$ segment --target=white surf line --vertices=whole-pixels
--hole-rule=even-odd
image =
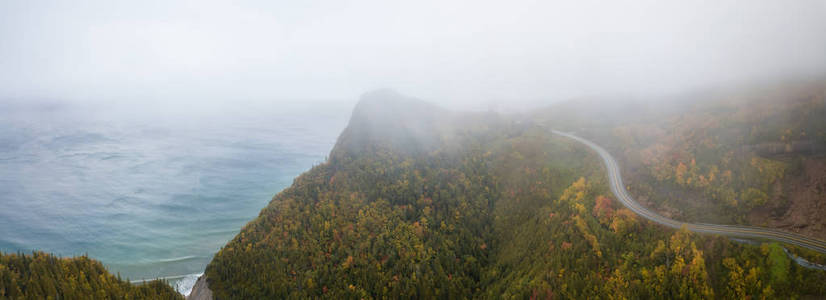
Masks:
[[[179,279],[184,278],[190,276],[201,276],[205,273],[194,273],[190,274],[176,275],[169,276],[165,276],[148,279],[132,280],[130,280],[130,283],[136,284],[137,283],[142,283],[155,280],[160,280]]]
[[[176,258],[161,259],[150,261],[150,263],[163,262],[174,262],[188,260],[198,258],[200,258],[200,256],[192,255],[188,255],[190,256],[174,257]]]

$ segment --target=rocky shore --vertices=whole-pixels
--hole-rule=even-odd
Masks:
[[[213,299],[212,292],[209,288],[206,279],[206,275],[201,275],[198,279],[193,287],[191,293],[185,298],[188,300],[209,300]]]

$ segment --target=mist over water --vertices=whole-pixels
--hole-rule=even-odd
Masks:
[[[87,254],[132,281],[166,277],[181,291],[187,291],[215,253],[264,207],[275,194],[292,183],[294,177],[325,159],[343,128],[359,94],[386,87],[455,110],[485,110],[526,113],[564,101],[599,108],[601,116],[568,114],[604,123],[628,116],[629,103],[642,99],[651,111],[678,110],[694,99],[671,97],[689,91],[784,81],[826,78],[826,0],[617,1],[571,0],[549,1],[378,1],[116,1],[90,0],[86,1],[0,1],[0,251],[44,251],[66,256]],[[405,114],[417,119],[433,110]]]
[[[294,177],[325,158],[348,117],[350,106],[345,104],[309,105],[282,103],[278,105],[194,113],[186,112],[149,113],[116,108],[94,109],[66,106],[56,107],[40,106],[8,109],[0,114],[0,189],[0,250],[5,252],[39,250],[66,256],[86,254],[103,262],[109,269],[133,280],[167,277],[172,281],[193,280],[182,275],[201,273],[215,252],[231,238],[266,205],[274,194],[291,184]]]

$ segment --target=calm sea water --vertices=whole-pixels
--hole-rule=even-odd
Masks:
[[[40,250],[66,256],[86,254],[103,262],[111,271],[134,280],[167,277],[181,292],[187,292],[216,251],[237,233],[244,224],[254,218],[276,193],[291,184],[294,177],[325,159],[349,117],[350,105],[311,105],[291,104],[274,107],[265,106],[215,109],[209,112],[179,112],[106,108],[96,109],[60,106],[17,107],[0,112],[0,250],[6,252]]]

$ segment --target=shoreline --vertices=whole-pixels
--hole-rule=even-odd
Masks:
[[[129,283],[137,285],[142,284],[149,281],[160,279],[165,281],[179,293],[185,297],[189,296],[196,285],[198,280],[203,277],[204,273],[203,272],[197,273],[180,275],[176,275],[159,277],[151,279],[130,280]]]

